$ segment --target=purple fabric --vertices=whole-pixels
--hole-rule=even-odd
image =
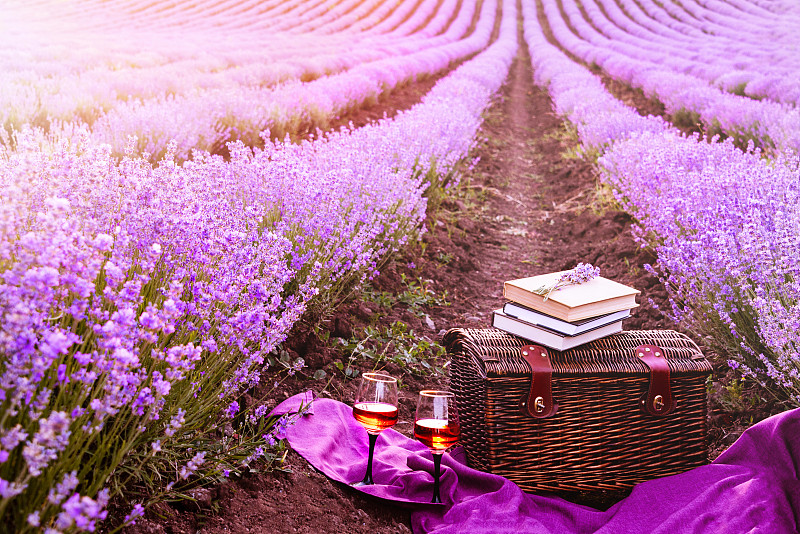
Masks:
[[[423,445],[391,429],[382,432],[377,441],[373,471],[375,485],[353,489],[412,507],[412,526],[415,533],[494,533],[511,532],[567,534],[590,533],[616,534],[738,533],[797,533],[800,518],[800,408],[774,416],[751,427],[713,463],[681,474],[645,482],[635,487],[629,496],[605,511],[574,504],[557,497],[526,494],[509,480],[469,468],[464,463],[463,451],[445,455],[442,462],[441,495],[444,505],[431,505],[433,463],[431,455]],[[365,473],[368,444],[366,431],[353,419],[351,406],[329,399],[318,399],[313,402],[314,414],[298,417],[286,433],[289,444],[315,467],[334,480],[347,484],[360,481]],[[290,397],[272,413],[294,413],[310,393]]]

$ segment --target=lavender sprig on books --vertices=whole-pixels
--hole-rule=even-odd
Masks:
[[[504,282],[504,295],[508,301],[503,309],[494,310],[492,324],[497,328],[539,344],[558,350],[564,350],[622,331],[622,320],[628,318],[632,309],[638,306],[635,300],[638,290],[600,276],[598,268],[586,263],[579,263],[573,270],[546,274]]]
[[[599,276],[600,271],[598,267],[595,267],[588,263],[580,263],[574,268],[561,274],[554,284],[546,285],[541,286],[532,290],[533,293],[543,296],[546,302],[549,298],[551,293],[565,286],[581,284]]]

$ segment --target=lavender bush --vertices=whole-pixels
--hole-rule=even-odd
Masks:
[[[769,388],[783,391],[782,397],[800,405],[800,340],[797,335],[800,305],[797,281],[800,277],[796,259],[800,223],[794,214],[798,212],[800,163],[796,157],[781,158],[770,162],[761,158],[759,152],[741,152],[731,142],[709,143],[673,135],[645,135],[618,144],[599,159],[604,179],[616,187],[620,203],[638,219],[640,236],[657,253],[658,261],[653,270],[669,290],[672,305],[668,315],[708,338],[721,354],[729,355],[731,366]]]
[[[208,171],[202,179],[166,160],[155,168],[134,157],[115,165],[106,148],[75,140],[74,145],[57,145],[52,152],[42,152],[31,137],[21,136],[21,150],[3,160],[0,307],[2,325],[2,443],[4,460],[0,467],[3,490],[0,511],[15,528],[49,524],[62,531],[74,526],[87,530],[104,517],[103,508],[123,472],[141,483],[157,464],[174,469],[174,484],[204,465],[203,442],[220,439],[238,408],[237,401],[243,390],[258,384],[267,354],[281,341],[315,292],[311,276],[291,296],[281,294],[298,269],[290,265],[292,242],[262,225],[268,205],[248,205],[248,199],[230,188],[225,196],[223,179]],[[242,440],[224,439],[202,471],[236,470],[232,460],[241,454]],[[254,406],[252,424],[256,432],[267,433],[264,410]],[[220,410],[229,417],[220,421]]]

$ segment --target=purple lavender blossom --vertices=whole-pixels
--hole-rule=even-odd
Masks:
[[[140,503],[136,503],[133,507],[130,513],[125,516],[123,523],[127,525],[135,525],[138,518],[143,517],[145,511],[143,505]]]
[[[600,272],[599,268],[595,267],[590,264],[581,262],[577,264],[577,266],[561,275],[558,280],[558,283],[566,285],[573,284],[582,284],[598,276]]]
[[[187,465],[181,468],[179,475],[181,479],[186,479],[198,469],[205,461],[205,452],[200,452],[195,455],[187,464]]]
[[[55,487],[50,489],[47,500],[50,503],[54,505],[59,505],[69,495],[74,491],[78,484],[77,471],[72,471],[72,472],[65,474],[62,479]]]
[[[590,264],[580,262],[573,269],[563,272],[553,283],[535,288],[533,292],[544,297],[544,300],[547,301],[552,293],[563,287],[570,285],[576,285],[584,283],[598,276],[599,276],[599,268],[595,267]]]
[[[291,424],[291,421],[288,415],[284,415],[275,423],[273,433],[276,438],[281,440],[286,438],[286,432]]]
[[[55,524],[58,529],[66,530],[74,526],[80,530],[94,531],[96,526],[97,521],[103,521],[107,516],[108,512],[104,510],[105,505],[107,502],[107,493],[102,491],[96,500],[75,493],[66,500],[62,505],[63,511],[57,516]]]
[[[179,408],[176,413],[171,419],[167,427],[164,432],[167,437],[171,437],[185,424],[185,420],[186,410]]]
[[[27,487],[28,485],[14,482],[10,482],[0,478],[0,496],[4,499],[10,499],[22,493]]]

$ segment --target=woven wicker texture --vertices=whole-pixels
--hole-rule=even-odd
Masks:
[[[678,473],[706,462],[706,403],[705,380],[712,368],[696,345],[685,335],[672,331],[636,331],[624,332],[563,352],[549,350],[553,371],[552,394],[560,410],[549,418],[535,419],[520,412],[519,401],[530,389],[530,369],[520,355],[520,347],[531,343],[496,329],[451,329],[443,340],[451,356],[451,389],[456,395],[462,426],[462,440],[471,466],[509,478],[525,490],[563,492],[606,490],[621,492],[644,480]],[[640,409],[640,399],[647,393],[650,369],[635,356],[635,347],[646,342],[662,348],[670,368],[671,386],[676,402],[676,410],[664,417],[651,416]]]

